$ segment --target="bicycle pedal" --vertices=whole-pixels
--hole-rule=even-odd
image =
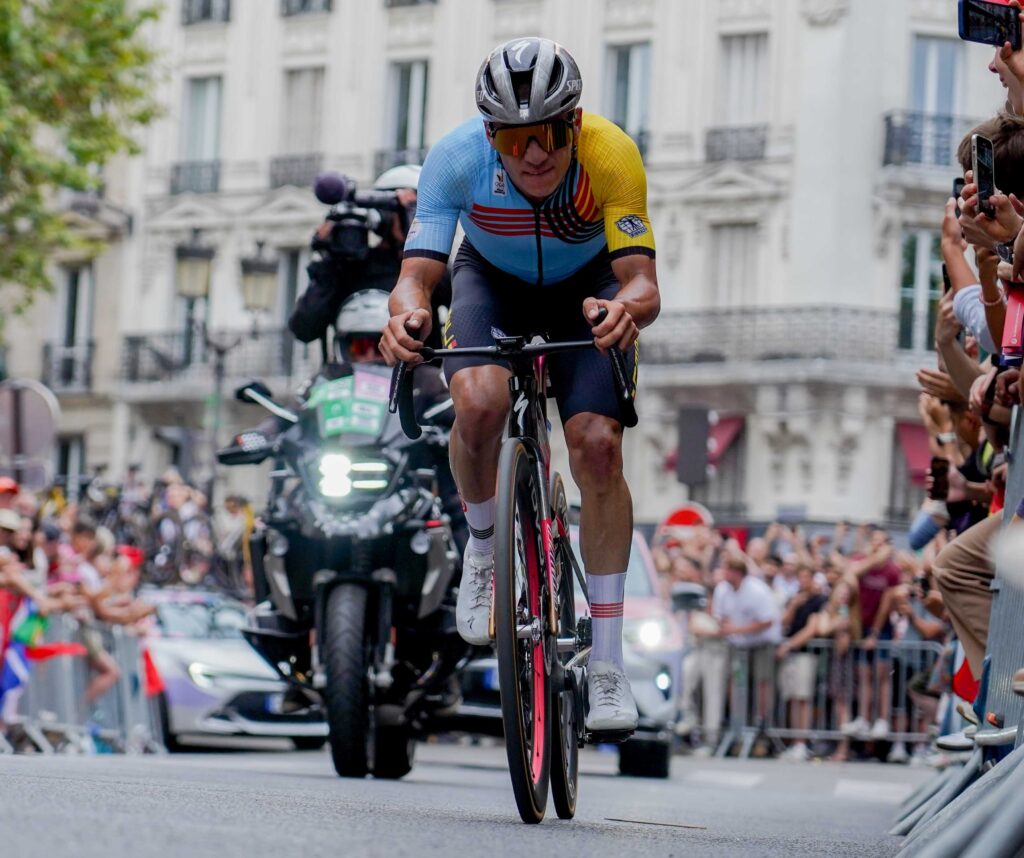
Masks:
[[[595,745],[602,744],[621,744],[625,742],[634,735],[635,730],[609,730],[605,731],[587,731],[585,738],[586,743]]]

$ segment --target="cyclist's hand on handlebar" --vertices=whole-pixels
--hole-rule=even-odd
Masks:
[[[632,347],[640,334],[637,326],[623,303],[613,300],[607,300],[588,297],[583,301],[583,314],[593,327],[596,348],[604,352],[613,347],[618,347],[622,352]],[[607,309],[607,315],[599,324],[595,324],[601,308]]]
[[[380,343],[380,349],[389,367],[401,362],[417,364],[423,360],[419,352],[431,329],[431,319],[429,310],[421,308],[392,316],[383,331]]]

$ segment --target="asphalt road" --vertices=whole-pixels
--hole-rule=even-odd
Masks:
[[[675,758],[670,781],[618,778],[614,754],[591,751],[584,756],[580,808],[575,821],[560,822],[549,805],[549,818],[539,826],[524,826],[518,819],[501,749],[430,744],[419,748],[416,767],[404,781],[345,781],[334,776],[327,753],[260,752],[207,753],[154,757],[0,757],[0,855],[93,858],[152,856],[180,858],[405,856],[600,856],[858,856],[892,856],[900,842],[886,835],[899,801],[932,772],[871,764],[815,764]]]

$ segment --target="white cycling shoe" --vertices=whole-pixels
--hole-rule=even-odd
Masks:
[[[467,548],[464,556],[462,578],[458,591],[456,610],[456,623],[459,634],[467,643],[482,646],[490,643],[489,627],[494,565],[493,553],[480,553]]]
[[[587,675],[588,709],[585,724],[587,730],[591,732],[618,731],[634,731],[638,724],[638,713],[629,682],[622,668],[611,662],[597,661],[589,664]]]

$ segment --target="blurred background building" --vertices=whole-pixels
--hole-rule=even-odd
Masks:
[[[927,350],[941,280],[936,215],[954,179],[953,152],[963,133],[1002,102],[986,48],[956,39],[956,4],[945,0],[576,0],[170,0],[151,37],[162,53],[164,118],[145,134],[143,156],[110,165],[102,194],[63,199],[78,228],[104,234],[111,244],[96,260],[55,259],[55,291],[7,329],[7,373],[41,378],[59,395],[64,417],[54,470],[72,474],[106,463],[115,478],[136,461],[149,478],[174,463],[203,478],[216,419],[215,372],[220,348],[226,397],[220,441],[262,415],[230,400],[237,382],[258,375],[283,397],[315,367],[319,351],[294,342],[284,327],[291,305],[304,288],[309,238],[325,212],[310,192],[311,179],[323,169],[339,169],[367,185],[386,167],[420,159],[447,130],[474,113],[473,83],[478,64],[493,45],[520,34],[541,34],[565,43],[584,70],[583,107],[610,116],[634,137],[646,161],[663,303],[662,317],[642,338],[641,426],[627,435],[627,467],[639,521],[655,521],[688,496],[704,502],[722,521],[792,515],[812,519],[902,520],[916,506],[927,450],[917,416],[914,370]],[[676,432],[684,405],[712,409],[707,468],[690,487],[676,481],[704,441],[700,432]],[[262,495],[255,470],[222,473],[225,487]],[[244,281],[243,273],[267,269],[277,272],[273,296]],[[211,261],[208,284],[189,277],[189,262]]]

